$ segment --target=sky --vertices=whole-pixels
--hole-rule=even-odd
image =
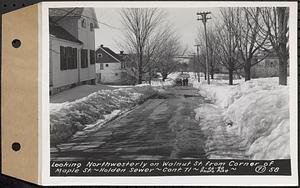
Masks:
[[[210,16],[213,18],[208,21],[208,28],[212,19],[216,19],[217,19],[218,9],[216,8],[162,8],[167,12],[167,16],[166,20],[172,24],[173,24],[177,34],[181,37],[181,42],[184,47],[188,47],[189,51],[196,50],[194,46],[198,28],[203,31],[203,25],[201,21],[197,21],[196,13],[200,11],[211,11],[212,15]],[[122,49],[121,44],[124,40],[124,36],[122,32],[123,27],[121,22],[121,18],[119,12],[122,9],[118,8],[95,8],[96,15],[99,23],[99,29],[95,30],[96,43],[96,47],[98,47],[102,44],[107,47],[118,53],[120,51],[126,51],[126,49]]]

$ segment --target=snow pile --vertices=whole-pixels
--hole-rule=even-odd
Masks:
[[[112,90],[100,90],[80,99],[72,102],[68,102],[57,104],[50,104],[50,131],[51,145],[55,146],[56,145],[68,139],[76,133],[77,131],[82,130],[88,127],[89,128],[108,119],[110,119],[117,115],[123,111],[125,111],[133,107],[137,104],[142,102],[157,92],[150,86],[138,86],[131,88],[124,88]]]
[[[258,86],[261,90],[252,89],[252,91],[242,96],[231,105],[226,112],[228,117],[233,123],[233,130],[242,137],[244,138],[244,142],[240,144],[249,149],[246,153],[248,155],[253,159],[274,159],[289,158],[290,153],[289,148],[289,100],[288,89],[283,87],[279,87],[275,89],[268,89]]]
[[[83,85],[77,86],[73,88],[69,89],[54,95],[50,97],[50,103],[62,103],[68,101],[74,101],[84,97],[92,93],[96,92],[100,90],[110,90],[117,89],[109,86],[98,84],[96,85]]]
[[[207,85],[206,83],[194,81],[193,83],[193,87],[199,88],[200,94],[205,97],[213,103],[223,108],[226,108],[235,101],[235,97],[239,97],[239,90],[237,89],[237,85],[228,85],[228,81],[226,80],[211,80],[211,85]],[[237,80],[239,81],[234,81],[240,83],[241,83],[241,80]]]
[[[229,138],[234,136],[239,142],[229,144],[235,148],[242,148],[245,150],[244,154],[250,158],[259,160],[266,159],[281,159],[290,157],[289,144],[289,92],[288,86],[278,86],[278,78],[262,78],[260,79],[255,79],[245,82],[241,80],[235,81],[238,85],[230,86],[226,83],[229,81],[219,80],[213,80],[211,85],[204,84],[200,84],[194,81],[194,87],[199,88],[201,94],[221,108],[224,121],[214,128],[214,132],[221,130],[222,135]],[[215,139],[213,142],[217,142]],[[221,141],[226,142],[226,140]]]

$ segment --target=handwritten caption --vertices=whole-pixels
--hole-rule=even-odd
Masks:
[[[172,160],[170,161],[85,161],[81,162],[59,161],[53,161],[50,163],[51,175],[54,176],[120,176],[136,176],[171,175],[290,175],[290,168],[286,167],[288,161],[283,160],[277,161],[278,160],[264,161],[253,161],[231,160],[180,160]]]

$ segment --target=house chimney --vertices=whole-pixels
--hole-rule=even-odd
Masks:
[[[124,51],[120,51],[120,54],[123,55]]]

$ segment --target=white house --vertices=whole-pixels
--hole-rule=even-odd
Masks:
[[[49,27],[50,41],[49,47],[50,49],[49,54],[50,58],[49,62],[50,78],[50,94],[54,94],[71,87],[83,84],[95,84],[96,75],[95,62],[95,36],[94,29],[99,28],[95,13],[93,8],[51,8],[49,11]]]
[[[100,83],[121,84],[125,82],[124,77],[126,73],[125,64],[124,59],[123,61],[122,56],[117,54],[107,47],[105,47],[102,45],[97,49],[96,54],[97,58],[96,59],[96,64],[97,82]]]

